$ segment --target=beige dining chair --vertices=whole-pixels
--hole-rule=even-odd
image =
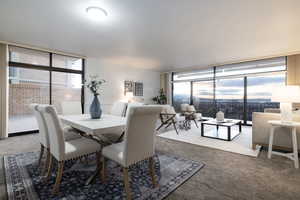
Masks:
[[[130,166],[141,161],[145,160],[149,160],[149,168],[152,180],[154,187],[158,186],[155,176],[154,164],[153,157],[155,154],[155,138],[156,132],[155,128],[158,117],[162,109],[161,106],[132,106],[127,115],[127,120],[124,141],[119,143],[113,144],[109,146],[104,147],[102,153],[103,157],[102,166],[102,177],[105,182],[105,167],[106,159],[110,159],[120,164],[123,168],[125,189],[128,200],[132,198],[130,187],[128,170]]]
[[[113,115],[117,116],[124,117],[126,112],[127,104],[126,102],[118,101],[114,103],[111,110],[110,114]]]
[[[100,162],[100,144],[90,139],[82,137],[73,140],[65,141],[65,132],[63,128],[60,120],[58,117],[55,107],[49,105],[49,106],[38,107],[38,109],[42,114],[47,124],[49,138],[50,144],[50,156],[47,176],[47,180],[51,176],[52,172],[53,162],[55,159],[58,163],[58,169],[56,177],[55,185],[54,185],[52,193],[56,195],[59,191],[59,188],[61,181],[63,173],[64,163],[69,160],[79,159],[87,155],[94,153],[96,153],[97,157],[97,164],[101,163]]]

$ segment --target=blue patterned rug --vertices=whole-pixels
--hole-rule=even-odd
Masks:
[[[6,181],[9,200],[15,200],[20,199],[24,200],[47,199],[56,200],[60,199],[67,200],[99,199],[108,200],[115,199],[113,200],[125,199],[126,196],[124,190],[122,168],[112,161],[108,161],[107,166],[107,178],[105,183],[101,182],[99,177],[91,185],[85,186],[85,181],[92,175],[96,168],[93,155],[89,157],[90,160],[88,164],[83,162],[75,161],[67,163],[64,172],[59,195],[52,195],[51,191],[55,181],[55,166],[52,175],[49,181],[45,183],[43,177],[41,177],[37,162],[38,158],[38,152],[21,154],[6,156],[4,158]],[[155,163],[156,175],[159,181],[159,187],[153,188],[148,168],[148,164],[146,161],[138,164],[130,168],[131,188],[134,199],[142,200],[149,199],[163,199],[202,168],[204,164],[190,160],[175,156],[158,153],[155,158]]]

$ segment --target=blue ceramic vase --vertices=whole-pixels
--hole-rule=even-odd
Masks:
[[[98,97],[98,95],[94,95],[94,98],[90,107],[90,114],[92,119],[100,119],[102,114],[102,111],[100,103]]]

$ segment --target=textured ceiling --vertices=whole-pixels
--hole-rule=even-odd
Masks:
[[[300,0],[294,0],[105,0],[93,1],[81,0],[0,0],[0,40],[9,41],[69,52],[102,59],[108,62],[163,71],[186,68],[193,66],[205,66],[211,64],[256,57],[261,57],[295,51],[300,51]],[[90,20],[86,15],[85,8],[91,5],[99,5],[108,11],[108,17],[99,21]]]

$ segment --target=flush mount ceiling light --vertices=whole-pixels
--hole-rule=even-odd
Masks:
[[[86,10],[87,13],[90,18],[93,19],[98,20],[102,18],[107,16],[108,15],[106,11],[106,10],[103,9],[103,8],[92,6],[93,7],[88,7]]]

